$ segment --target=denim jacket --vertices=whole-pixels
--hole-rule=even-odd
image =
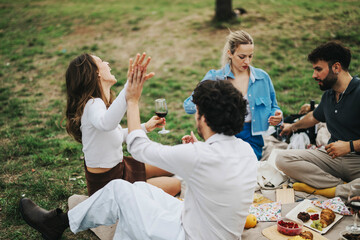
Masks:
[[[250,65],[250,76],[248,89],[247,93],[250,109],[252,115],[251,126],[252,131],[252,135],[260,135],[267,131],[268,127],[269,127],[268,120],[269,117],[274,115],[276,110],[280,110],[276,100],[276,96],[275,91],[273,85],[269,76],[266,72],[261,69],[255,68]],[[217,70],[210,70],[205,76],[202,81],[207,80],[225,80],[228,78],[236,79],[230,68],[230,64],[226,64],[224,68]],[[196,111],[196,107],[192,100],[192,95],[184,101],[183,106],[186,113],[190,114],[194,114]]]

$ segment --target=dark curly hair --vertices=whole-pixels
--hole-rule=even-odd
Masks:
[[[242,129],[245,117],[247,113],[246,106],[246,101],[238,90],[234,87],[230,81],[226,80],[214,81],[210,80],[206,80],[199,83],[193,93],[193,101],[197,107],[199,118],[204,115],[206,123],[210,127],[212,131],[230,136],[234,135],[240,132]]]
[[[330,41],[319,46],[312,51],[308,56],[308,61],[312,63],[316,63],[321,60],[326,61],[330,68],[334,63],[338,62],[340,63],[342,68],[347,72],[351,61],[351,52],[349,48],[344,47],[342,43],[338,41]]]

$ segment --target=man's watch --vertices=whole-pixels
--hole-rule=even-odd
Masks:
[[[350,152],[353,153],[355,152],[354,145],[353,146],[353,141],[351,140],[349,141],[350,145]]]

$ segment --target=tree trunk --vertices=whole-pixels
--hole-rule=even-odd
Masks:
[[[224,22],[231,21],[235,16],[235,15],[232,8],[232,0],[216,0],[216,7],[215,20],[217,21]]]

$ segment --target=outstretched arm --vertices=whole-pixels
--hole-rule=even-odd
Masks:
[[[298,121],[292,124],[284,124],[282,128],[282,133],[281,131],[280,136],[285,135],[283,134],[288,135],[293,132],[297,131],[299,129],[303,129],[311,127],[315,125],[320,122],[313,116],[313,111],[311,111],[301,119]]]
[[[146,55],[147,54],[143,53],[142,57],[138,54],[136,58],[134,64],[131,58],[129,61],[129,66],[128,83],[126,95],[126,99],[128,106],[127,113],[128,123],[128,127],[129,133],[134,130],[141,129],[140,120],[139,106],[138,105],[139,101],[145,81],[154,76],[156,74],[152,73],[146,74],[147,67],[151,59],[150,56],[142,66],[142,63]]]

